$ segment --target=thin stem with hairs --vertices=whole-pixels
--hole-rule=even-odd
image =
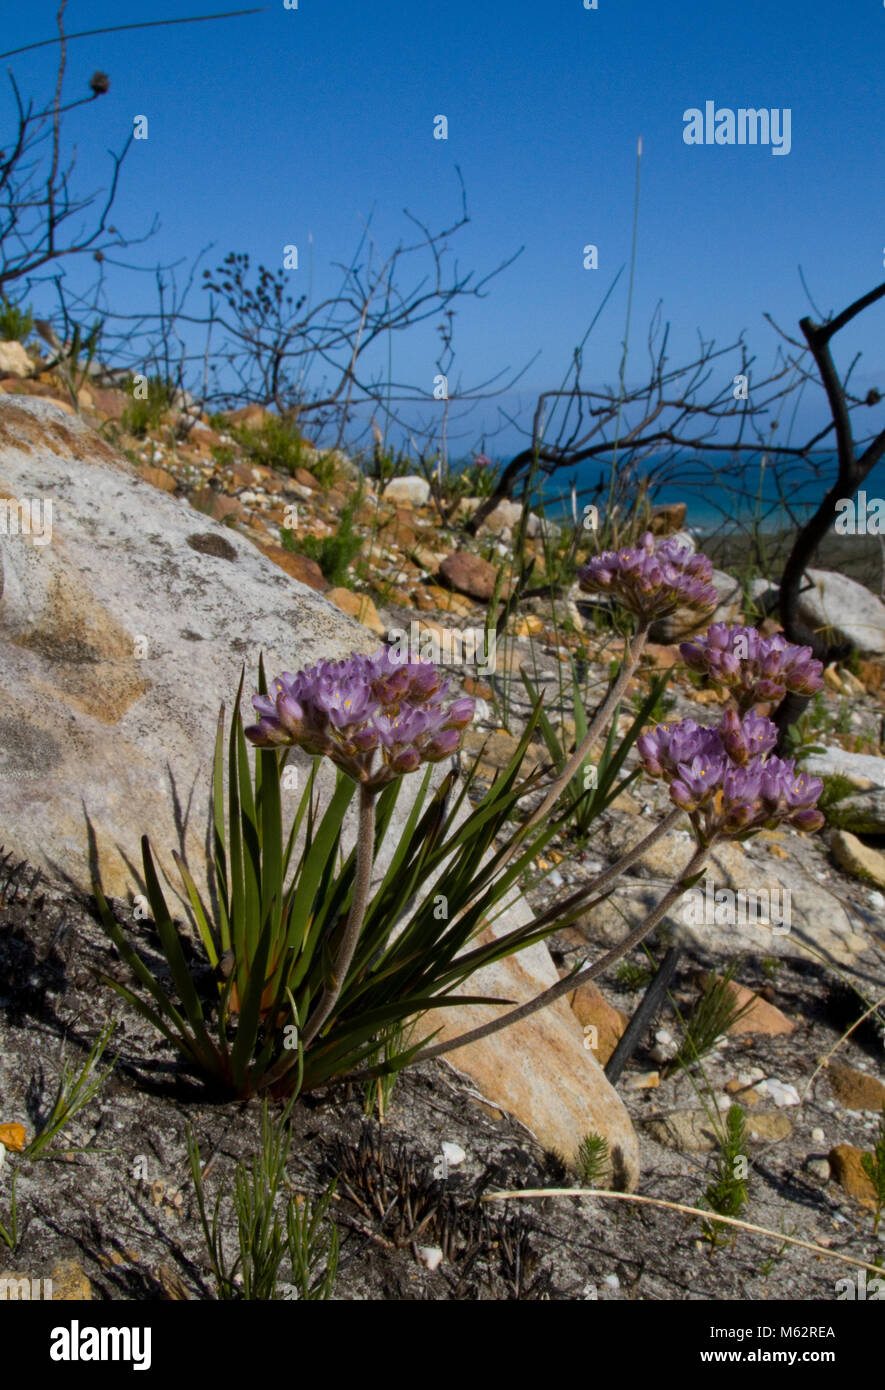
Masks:
[[[547,815],[582,764],[624,693],[635,671],[648,637],[649,626],[642,622],[630,643],[626,645],[624,660],[602,703],[593,718],[585,736],[552,785],[544,798],[524,826],[525,831],[530,829]]]

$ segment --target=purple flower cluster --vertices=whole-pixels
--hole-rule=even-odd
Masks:
[[[680,644],[680,652],[690,668],[731,689],[742,710],[756,703],[781,700],[787,691],[802,695],[811,695],[822,688],[822,662],[813,658],[811,647],[793,645],[780,633],[766,638],[754,628],[717,623],[711,626],[706,635]]]
[[[260,719],[244,733],[258,747],[297,745],[312,754],[326,755],[354,780],[377,789],[402,774],[414,771],[423,763],[438,761],[459,749],[462,730],[472,722],[475,702],[468,698],[457,699],[447,706],[443,702],[448,685],[432,663],[408,658],[401,660],[385,649],[371,657],[355,654],[341,662],[325,661],[294,675],[285,672],[272,683],[268,696],[254,695],[252,703]],[[375,766],[375,754],[380,751],[380,762]]]
[[[618,602],[647,621],[665,616],[680,608],[687,608],[700,613],[708,612],[716,606],[719,597],[712,583],[712,565],[708,558],[679,545],[674,537],[666,539],[655,549],[653,534],[645,532],[638,547],[600,552],[578,574],[580,586],[585,591],[609,594]]]
[[[806,831],[818,829],[825,819],[815,806],[824,784],[797,771],[793,761],[767,756],[777,741],[777,728],[770,720],[750,712],[741,717],[729,709],[716,728],[700,727],[691,719],[675,724],[662,724],[636,741],[643,767],[651,776],[667,778],[673,803],[688,811],[700,843],[707,845],[716,834],[743,837],[762,828],[772,828],[783,821]]]

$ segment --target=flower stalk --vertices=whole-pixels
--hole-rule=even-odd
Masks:
[[[709,846],[698,846],[679,878],[642,922],[620,943],[592,964],[567,976],[532,999],[503,1015],[457,1037],[431,1046],[418,1052],[413,1058],[413,1062],[426,1061],[480,1040],[523,1020],[601,974],[624,957],[655,928],[678,899],[687,891],[696,875],[702,871],[709,853]],[[367,1078],[371,1073],[364,1074],[354,1080]]]

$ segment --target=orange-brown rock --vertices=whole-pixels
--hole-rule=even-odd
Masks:
[[[497,571],[495,567],[480,556],[468,551],[456,551],[444,559],[440,566],[440,575],[453,588],[478,600],[486,602],[492,598]]]
[[[258,547],[264,555],[293,578],[317,592],[325,592],[330,587],[318,564],[308,556],[287,550],[280,546],[263,544]]]
[[[879,1112],[885,1105],[885,1086],[880,1079],[858,1069],[837,1061],[830,1061],[826,1074],[835,1097],[846,1108],[853,1111],[869,1110]]]
[[[341,611],[356,619],[378,636],[386,635],[386,626],[382,622],[372,599],[367,594],[358,594],[341,586],[327,590],[325,597]]]
[[[756,1034],[766,1036],[790,1035],[796,1027],[779,1009],[736,981],[731,979],[727,986],[727,991],[737,1008],[746,1004],[750,1005],[745,1014],[729,1028],[728,1033],[732,1036],[747,1034]],[[700,978],[705,985],[710,981],[711,977],[707,974],[702,974]]]
[[[629,1016],[611,1005],[593,980],[583,983],[569,998],[571,1007],[584,1031],[586,1047],[588,1039],[596,1044],[594,1051],[597,1060],[603,1067],[607,1064],[629,1022]]]
[[[247,516],[246,510],[238,499],[229,497],[207,486],[203,486],[193,491],[189,499],[192,506],[197,510],[217,521],[223,521],[228,518],[235,520],[244,520]]]
[[[833,1147],[828,1156],[833,1177],[846,1193],[857,1200],[864,1207],[874,1209],[876,1204],[876,1192],[873,1182],[863,1169],[862,1161],[865,1151],[846,1143]]]
[[[144,481],[163,491],[174,492],[178,485],[176,478],[167,470],[160,467],[145,464],[140,466],[137,471]]]

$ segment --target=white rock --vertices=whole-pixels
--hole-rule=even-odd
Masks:
[[[767,1093],[777,1107],[795,1106],[801,1104],[799,1093],[795,1086],[780,1081],[774,1078],[767,1078],[765,1083]],[[761,1091],[761,1085],[755,1089]]]
[[[823,752],[811,755],[803,760],[803,768],[814,777],[840,776],[857,783],[859,790],[872,786],[885,789],[885,758],[870,754],[848,752],[840,747],[825,747]]]
[[[0,375],[12,376],[22,379],[27,377],[32,373],[34,365],[21,343],[15,340],[0,342]]]
[[[448,1166],[453,1167],[459,1166],[466,1158],[466,1152],[458,1143],[451,1141],[445,1141],[440,1145]]]
[[[815,630],[831,628],[835,640],[848,639],[862,652],[885,653],[885,604],[863,585],[840,573],[813,569],[806,572],[814,587],[800,594],[798,609],[800,618]]]
[[[603,1281],[608,1287],[614,1290],[620,1289],[621,1288],[619,1277],[613,1273],[608,1275],[604,1276]]]
[[[431,492],[430,484],[426,479],[416,475],[393,478],[385,487],[382,495],[383,499],[392,502],[408,502],[415,506],[423,506],[428,502]]]
[[[823,1144],[825,1141],[825,1131],[820,1127],[815,1127],[811,1132],[811,1137],[812,1141],[819,1144]]]
[[[418,1256],[422,1263],[431,1271],[435,1270],[441,1263],[443,1259],[443,1252],[440,1247],[422,1246],[417,1249]]]
[[[812,1156],[806,1159],[806,1169],[820,1180],[825,1183],[829,1181],[831,1174],[829,1160],[825,1157]]]
[[[840,797],[827,812],[829,821],[842,829],[857,834],[875,834],[885,832],[885,759],[873,755],[848,752],[841,748],[827,747],[823,753],[810,755],[803,763],[803,768],[812,776],[846,779],[855,786],[856,790]]]
[[[522,513],[522,504],[503,499],[488,516],[480,529],[499,536],[505,529],[511,531],[519,524]]]
[[[535,539],[541,536],[546,536],[554,541],[559,537],[561,530],[559,526],[547,517],[540,517],[534,513],[530,513],[525,531],[529,539]]]
[[[697,543],[695,538],[688,530],[682,530],[675,533],[667,539],[682,548],[687,550],[692,554],[697,551]]]

